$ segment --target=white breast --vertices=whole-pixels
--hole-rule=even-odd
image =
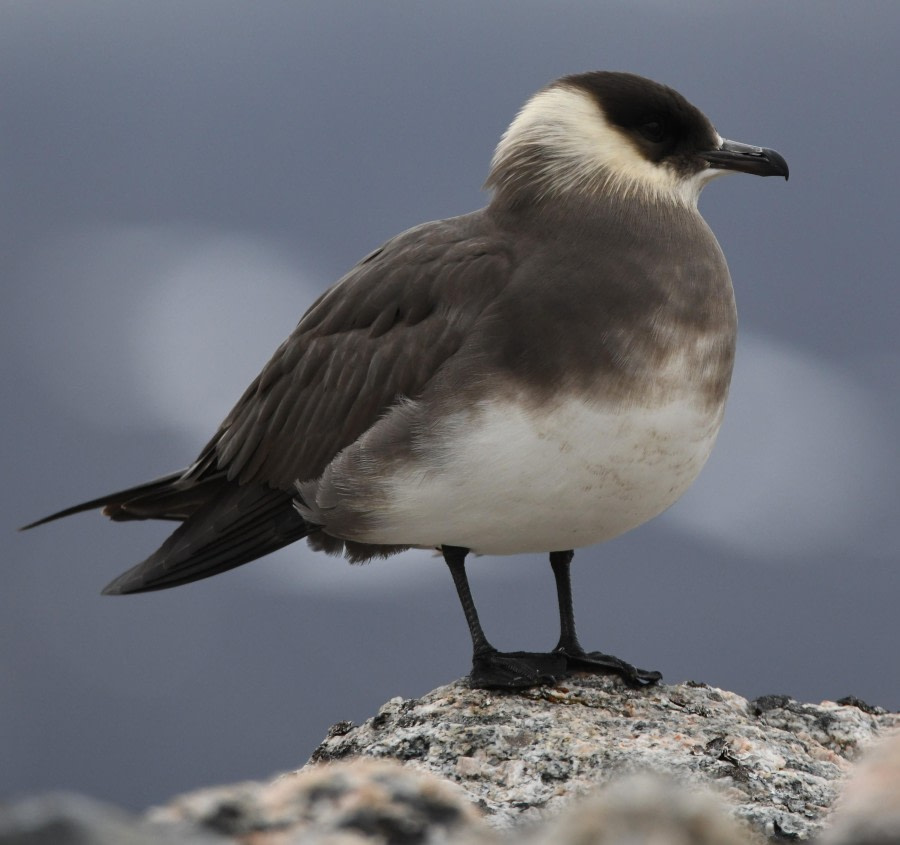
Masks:
[[[387,480],[386,508],[381,512],[378,528],[357,539],[378,543],[400,543],[431,547],[449,543],[486,554],[512,554],[584,547],[614,537],[654,517],[677,500],[699,473],[711,450],[721,422],[723,408],[709,410],[703,404],[682,398],[660,406],[612,409],[575,398],[538,412],[525,405],[489,401],[444,421],[420,461],[405,467]]]

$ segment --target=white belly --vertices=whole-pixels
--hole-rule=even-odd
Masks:
[[[712,448],[722,417],[722,408],[709,410],[701,404],[682,399],[658,407],[612,410],[576,399],[541,413],[512,403],[489,403],[444,421],[437,436],[439,458],[408,466],[387,480],[385,508],[380,515],[378,528],[359,538],[372,543],[401,543],[430,547],[448,543],[485,554],[510,554],[579,548],[609,539],[647,521],[675,502],[697,476]]]

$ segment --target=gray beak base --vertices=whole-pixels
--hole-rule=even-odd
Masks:
[[[775,150],[745,144],[728,140],[724,140],[720,148],[701,153],[701,155],[715,169],[730,170],[762,176],[782,176],[787,180],[789,176],[789,170],[786,160]]]

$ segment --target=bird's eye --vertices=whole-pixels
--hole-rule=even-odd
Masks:
[[[649,121],[637,127],[639,133],[647,140],[653,143],[659,143],[665,138],[665,129],[662,123],[658,121]]]

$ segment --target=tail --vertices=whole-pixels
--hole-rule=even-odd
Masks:
[[[113,581],[103,590],[103,594],[128,594],[169,588],[215,575],[256,559],[307,536],[311,528],[294,508],[291,494],[260,484],[239,485],[220,474],[200,480],[186,479],[184,472],[178,472],[140,485],[67,508],[22,527],[26,530],[71,515],[100,508],[105,515],[116,521],[155,519],[183,522],[154,554]]]
[[[21,527],[22,532],[61,518],[102,507],[103,514],[116,521],[153,519],[184,520],[209,498],[211,486],[221,486],[221,478],[211,478],[207,481],[185,485],[179,485],[185,475],[183,470],[143,484],[72,506]]]
[[[196,510],[163,544],[154,554],[110,583],[103,591],[105,595],[138,593],[170,588],[212,576],[256,559],[305,537],[311,529],[294,508],[290,494],[261,485],[240,486],[230,482],[217,496]]]

